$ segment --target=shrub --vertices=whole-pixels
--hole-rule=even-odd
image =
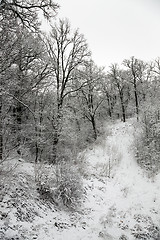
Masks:
[[[79,206],[80,204],[83,192],[83,188],[82,179],[80,173],[78,172],[78,168],[70,163],[65,163],[61,162],[57,167],[58,169],[57,174],[58,172],[57,185],[55,191],[56,200],[63,204],[63,205],[68,207],[71,208],[75,208]]]
[[[141,133],[138,136],[136,148],[137,148],[137,161],[139,165],[152,174],[156,174],[159,171],[160,167],[160,118],[159,114],[160,110],[156,107],[149,104],[145,106],[142,113],[140,126],[142,129]]]
[[[72,161],[68,159],[60,157],[58,162],[54,165],[49,165],[45,163],[41,163],[38,165],[37,163],[36,170],[36,174],[37,190],[43,200],[50,202],[61,207],[65,206],[71,209],[78,207],[80,205],[82,196],[83,194],[83,190],[82,177],[79,170],[79,165]]]

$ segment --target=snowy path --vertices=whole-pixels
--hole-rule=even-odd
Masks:
[[[88,201],[86,201],[86,208],[93,210],[91,212],[87,217],[85,221],[86,223],[84,234],[81,233],[81,237],[73,238],[74,239],[82,239],[86,240],[91,239],[95,240],[100,239],[119,239],[125,235],[126,239],[150,239],[160,239],[156,232],[153,238],[149,235],[147,235],[151,227],[155,228],[160,225],[160,208],[159,204],[160,194],[159,188],[160,184],[160,178],[158,175],[154,182],[153,182],[146,177],[136,162],[132,148],[133,146],[133,134],[135,130],[131,123],[120,123],[113,125],[111,130],[112,136],[108,137],[103,145],[97,147],[88,153],[88,164],[90,165],[91,179],[87,180],[86,182],[88,197]],[[108,165],[109,160],[111,163],[111,169],[109,175]],[[110,178],[106,177],[110,175]]]
[[[37,192],[34,180],[34,165],[30,163],[22,162],[19,169],[12,183],[12,191],[4,200],[2,205],[0,202],[0,212],[7,213],[7,217],[0,218],[0,225],[3,225],[3,231],[0,231],[0,240],[15,239],[34,240],[97,240],[101,239],[110,240],[132,240],[136,239],[151,240],[160,240],[160,205],[159,201],[160,197],[160,174],[154,179],[148,179],[141,168],[137,164],[134,155],[134,133],[136,129],[132,120],[125,123],[119,122],[106,127],[106,137],[102,140],[98,140],[91,149],[86,152],[85,157],[86,161],[84,182],[85,194],[86,198],[82,207],[79,212],[72,212],[72,213],[56,210],[54,205],[49,206],[42,204]],[[17,214],[21,218],[17,220]],[[4,232],[8,238],[4,238]],[[20,239],[15,237],[20,235]]]

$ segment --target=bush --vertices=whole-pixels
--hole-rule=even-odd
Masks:
[[[40,197],[44,200],[59,206],[59,207],[63,207],[64,206],[69,208],[72,209],[77,207],[80,206],[81,200],[83,194],[83,190],[82,177],[79,170],[79,164],[70,160],[67,161],[66,158],[58,158],[59,162],[54,165],[49,165],[45,163],[40,163],[38,166],[38,163],[35,170],[37,186],[37,190],[40,195]]]
[[[160,115],[159,117],[160,110],[156,107],[149,104],[145,106],[142,113],[140,126],[142,129],[141,134],[139,134],[137,144],[137,161],[140,165],[142,167],[146,170],[152,174],[157,174],[160,169]]]
[[[82,179],[77,167],[73,165],[70,163],[65,163],[61,162],[57,167],[58,169],[57,173],[58,175],[55,193],[56,199],[57,201],[70,208],[75,208],[79,206],[80,204],[83,192],[83,188]]]

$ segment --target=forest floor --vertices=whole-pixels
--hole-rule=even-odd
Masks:
[[[139,239],[160,240],[160,174],[152,178],[148,178],[145,172],[137,165],[134,148],[135,144],[134,139],[135,133],[139,130],[133,120],[129,120],[127,123],[117,122],[106,127],[106,133],[103,140],[99,140],[85,152],[86,166],[83,182],[84,182],[85,198],[82,206],[79,210],[70,212],[58,210],[55,206],[43,201],[39,198],[34,179],[34,164],[26,162],[22,160],[15,159],[16,167],[13,174],[11,174],[10,179],[6,178],[5,183],[5,189],[8,188],[9,192],[3,191],[0,200],[0,240],[30,240],[34,239],[41,240],[96,240],[100,239],[113,240],[126,240]]]

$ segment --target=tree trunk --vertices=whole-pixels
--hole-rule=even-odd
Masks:
[[[18,148],[21,144],[22,140],[21,130],[22,126],[22,116],[23,108],[21,104],[21,103],[16,100],[15,101],[14,105],[12,109],[13,113],[13,119],[14,123],[13,132],[15,135],[16,145]],[[15,95],[16,98],[19,98],[20,94],[19,90],[18,92],[17,90],[14,95]]]
[[[52,150],[51,159],[52,157],[51,162],[52,164],[56,164],[57,162],[57,148],[59,140],[59,136],[57,131],[54,133],[53,142]]]
[[[126,122],[126,119],[125,108],[123,100],[123,96],[120,96],[121,105],[122,111],[122,118],[123,122]]]
[[[35,164],[39,163],[38,162],[39,154],[39,152],[38,140],[39,134],[37,126],[37,123],[35,123],[35,133],[36,137],[35,144]]]
[[[94,116],[91,116],[92,127],[93,129],[95,141],[97,138],[97,133],[96,124]]]
[[[59,105],[57,113],[57,117],[54,120],[54,124],[53,122],[54,127],[53,132],[54,130],[53,135],[53,140],[52,151],[51,156],[50,163],[55,164],[57,163],[57,147],[59,142],[59,138],[61,134],[61,124],[63,115],[62,114],[62,107],[60,106]]]
[[[112,113],[110,99],[108,95],[107,97],[108,105],[108,109],[109,117],[112,118]]]
[[[139,121],[139,106],[138,101],[137,88],[136,84],[134,82],[134,91],[135,97],[136,111],[137,121]]]
[[[115,96],[110,100],[111,104],[111,113],[113,117],[113,115],[114,107],[116,103],[117,99],[116,100],[116,96]]]
[[[21,145],[22,137],[21,133],[22,123],[22,107],[20,103],[17,103],[16,112],[16,117],[17,131],[17,146],[20,146]]]

